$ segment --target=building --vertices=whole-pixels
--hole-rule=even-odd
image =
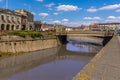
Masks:
[[[21,30],[21,23],[22,19],[21,14],[18,13],[7,9],[1,9],[0,7],[0,31],[6,31],[17,30]]]
[[[14,11],[20,14],[21,14],[21,18],[22,22],[21,20],[22,24],[21,22],[22,26],[22,30],[34,30],[34,22],[33,18],[34,20],[34,15],[30,12],[27,11],[23,9],[19,9],[21,10],[16,10]]]
[[[37,31],[41,31],[42,22],[40,21],[34,21],[34,26],[35,24],[34,30]]]
[[[75,30],[71,27],[66,27],[66,31],[72,31]]]
[[[101,30],[98,24],[91,24],[89,27],[90,30],[95,31],[101,31]]]
[[[44,23],[43,25],[42,23],[41,30],[42,31],[55,31],[55,26],[52,24],[48,24]]]
[[[67,29],[66,30],[67,27],[63,25],[57,25],[56,23],[55,27],[55,31],[58,33],[66,33]]]
[[[114,30],[118,28],[119,30],[120,28],[120,23],[99,23],[97,24],[98,26],[101,30],[107,29]]]
[[[13,11],[8,9],[4,9],[0,8],[0,31],[6,31],[21,30],[34,30],[34,24],[33,19],[34,17],[32,13],[24,10],[23,9],[19,10],[17,10]]]

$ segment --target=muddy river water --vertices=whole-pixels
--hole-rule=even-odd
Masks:
[[[58,48],[53,48],[29,53],[17,56],[15,56],[7,58],[0,59],[0,80],[72,80],[72,77],[74,77],[97,53],[102,47],[102,46],[94,44],[86,43],[82,43],[78,41],[68,41],[70,42],[66,45],[57,47]]]

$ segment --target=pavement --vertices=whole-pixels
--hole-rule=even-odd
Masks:
[[[120,80],[120,36],[114,36],[110,42],[94,57],[79,73],[72,79],[74,80]]]

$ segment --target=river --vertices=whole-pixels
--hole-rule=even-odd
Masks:
[[[34,52],[32,52],[17,56],[15,56],[7,58],[0,59],[0,80],[71,80],[73,76],[75,76],[97,53],[102,47],[102,46],[94,44],[86,43],[82,43],[78,41],[68,41],[70,42],[66,45],[55,48],[48,49]]]

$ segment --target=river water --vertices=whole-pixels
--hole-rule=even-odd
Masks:
[[[34,52],[27,54],[20,55],[2,59],[0,61],[0,80],[72,80],[72,76],[73,77],[89,62],[102,47],[102,46],[94,44],[82,43],[78,41],[69,41],[69,43],[67,45],[58,47]]]

